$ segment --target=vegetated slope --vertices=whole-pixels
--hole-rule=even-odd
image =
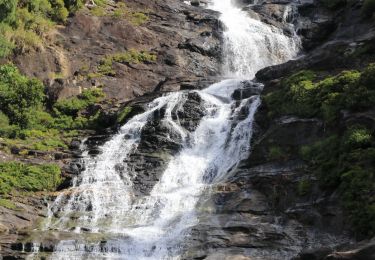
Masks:
[[[278,211],[307,224],[339,234],[346,230],[359,240],[372,238],[375,234],[375,176],[375,142],[374,138],[375,130],[374,112],[375,98],[374,64],[375,60],[374,45],[375,36],[373,15],[375,10],[374,1],[316,1],[312,4],[305,4],[300,7],[300,12],[308,22],[309,18],[316,28],[309,33],[302,31],[310,40],[303,42],[307,47],[307,53],[298,59],[281,65],[264,69],[257,74],[257,78],[266,83],[264,102],[258,117],[259,128],[258,137],[254,142],[254,152],[247,162],[250,169],[264,165],[273,165],[274,170],[282,171],[283,167],[289,167],[289,171],[284,173],[285,179],[279,184],[265,187],[263,182],[258,185],[260,189],[273,190],[268,196]],[[370,259],[373,254],[369,248],[367,254],[362,251],[347,253],[348,257],[364,257]],[[313,31],[322,33],[322,29],[326,32],[323,38],[313,37]],[[322,256],[316,251],[315,259],[323,259],[329,252]],[[324,24],[330,24],[331,29],[328,33]],[[339,252],[335,257],[341,260]]]
[[[54,191],[70,186],[71,180],[84,166],[79,162],[81,141],[84,137],[92,136],[88,143],[95,144],[105,141],[110,133],[126,120],[129,109],[121,104],[149,92],[156,96],[165,91],[206,86],[219,71],[220,49],[220,25],[217,19],[217,13],[186,5],[181,1],[114,1],[98,0],[92,1],[56,0],[0,1],[0,196],[0,240],[4,250],[17,240],[19,230],[34,225],[39,217],[45,214],[45,199],[54,199]],[[90,153],[94,154],[98,151],[93,149]]]

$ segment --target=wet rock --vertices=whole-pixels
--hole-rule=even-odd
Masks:
[[[295,259],[294,257],[293,260],[366,260],[375,259],[375,238],[371,239],[373,240],[367,241],[363,241],[359,243],[350,245],[343,245],[333,251],[332,249],[328,248],[320,248],[307,250],[298,255]]]
[[[97,135],[95,136],[91,136],[86,139],[85,144],[89,149],[98,147],[102,145],[111,139],[111,135]]]
[[[320,248],[322,249],[314,250],[307,250],[303,252],[296,258],[293,259],[295,260],[317,260],[322,259],[330,253],[332,249],[328,248]]]
[[[200,5],[200,1],[198,0],[194,0],[190,1],[190,4],[193,6],[199,6]]]
[[[48,152],[44,151],[34,150],[30,150],[26,153],[30,156],[40,157],[48,155]]]
[[[21,151],[21,149],[17,147],[11,147],[11,153],[15,155],[18,155]]]
[[[182,128],[177,128],[167,120],[165,115],[166,111],[166,106],[154,112],[152,120],[149,120],[142,130],[141,135],[141,140],[136,150],[131,153],[125,161],[127,168],[131,175],[135,190],[141,195],[147,195],[151,190],[154,185],[160,178],[167,166],[169,161],[183,146],[184,139],[186,135],[195,130],[205,113],[201,98],[196,92],[187,92],[184,100],[172,110],[172,119],[179,124]],[[121,170],[118,171],[121,175]]]
[[[93,155],[93,156],[101,154],[103,152],[98,148],[92,148],[94,149],[90,149],[88,152],[89,155]]]
[[[54,159],[57,160],[61,160],[71,158],[71,154],[67,153],[55,153],[54,155]]]
[[[250,81],[244,81],[246,82],[242,82],[242,87],[238,89],[236,89],[232,95],[232,98],[236,100],[240,100],[248,98],[254,95],[258,95],[262,92],[263,88],[262,84],[257,84]]]
[[[69,147],[71,150],[77,150],[79,149],[81,145],[81,141],[77,139],[73,139],[70,144]]]
[[[65,172],[75,175],[79,175],[81,171],[83,171],[85,168],[84,164],[82,162],[78,161],[73,161],[66,167],[64,167]]]

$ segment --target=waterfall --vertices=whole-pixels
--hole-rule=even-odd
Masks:
[[[268,25],[260,21],[250,17],[247,13],[239,8],[233,7],[233,0],[215,0],[209,7],[222,13],[221,20],[227,28],[224,34],[224,51],[223,55],[224,59],[223,73],[228,76],[239,78],[252,79],[257,71],[265,67],[278,64],[294,58],[299,49],[299,41],[298,37],[289,37],[283,34],[281,29]]]
[[[258,70],[267,66],[284,62],[294,57],[298,49],[298,41],[283,34],[281,30],[251,18],[243,11],[234,6],[231,0],[214,0],[209,7],[222,13],[221,19],[227,28],[224,34],[223,75],[229,78],[200,91],[191,91],[200,96],[205,113],[195,130],[189,131],[182,126],[177,114],[187,100],[188,92],[184,91],[169,94],[156,99],[149,104],[146,111],[134,117],[120,129],[119,133],[114,136],[100,148],[101,154],[94,157],[86,155],[85,160],[86,169],[74,180],[73,187],[59,195],[49,209],[48,219],[43,228],[44,236],[57,237],[60,242],[55,246],[50,259],[126,259],[134,260],[151,259],[178,259],[183,249],[183,241],[189,234],[191,228],[198,224],[198,217],[195,208],[203,192],[212,184],[222,181],[238,163],[249,155],[253,127],[254,115],[260,103],[260,95],[254,95],[239,101],[233,99],[232,95],[235,90],[243,87],[245,81],[252,79]],[[144,196],[136,196],[125,158],[140,145],[142,130],[155,113],[162,108],[166,109],[161,122],[182,139],[182,148],[171,158],[166,169],[150,193]],[[31,259],[38,255],[38,246],[35,246],[35,254],[29,255]]]

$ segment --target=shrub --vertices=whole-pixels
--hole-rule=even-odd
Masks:
[[[132,111],[133,110],[132,107],[128,106],[127,105],[124,109],[123,108],[119,114],[118,113],[117,119],[117,123],[120,124],[124,124],[127,119],[129,115]]]
[[[372,135],[370,131],[368,129],[364,128],[353,128],[348,131],[344,137],[344,145],[348,148],[346,149],[360,148],[364,148],[370,146],[372,141]]]
[[[14,126],[10,125],[9,120],[9,119],[4,113],[0,111],[0,136],[9,137],[13,136],[15,131],[18,129],[16,126]]]
[[[60,22],[64,22],[67,20],[69,13],[65,5],[63,0],[50,0],[53,11],[52,12],[52,18],[57,21]]]
[[[16,10],[18,2],[18,0],[0,0],[0,22],[8,23],[12,24],[16,19]]]
[[[0,0],[0,58],[6,57],[14,48],[19,53],[42,47],[42,41],[40,36],[49,31],[54,25],[53,21],[63,23],[68,19],[69,11],[73,13],[83,6],[83,0],[20,0]],[[6,31],[3,27],[7,27]]]
[[[15,46],[9,41],[1,35],[0,36],[0,59],[3,58],[7,57],[11,53]],[[0,29],[0,34],[2,34],[1,31]]]
[[[31,31],[35,33],[39,36],[41,36],[45,33],[49,31],[54,25],[54,23],[38,12],[31,12],[27,10],[29,9],[23,8],[19,9],[18,8],[17,17],[19,30],[23,28],[23,29],[27,31]],[[47,10],[50,10],[47,12],[52,12],[51,6],[50,8],[46,7]]]
[[[336,135],[330,136],[309,146],[305,146],[301,148],[301,157],[308,162],[311,169],[318,178],[321,187],[326,190],[338,190],[343,202],[344,207],[354,229],[358,234],[359,238],[363,238],[367,236],[373,236],[375,233],[375,217],[373,197],[375,178],[375,151],[372,133],[363,126],[357,126],[350,129],[340,136]]]
[[[295,115],[303,117],[322,117],[328,123],[333,123],[337,120],[341,110],[362,111],[371,108],[375,102],[375,77],[373,76],[375,71],[375,65],[369,65],[362,73],[355,71],[345,71],[335,76],[326,78],[318,82],[314,82],[314,73],[304,71],[297,73],[282,81],[281,88],[266,95],[265,100],[269,110],[269,116],[273,117],[284,115]]]
[[[363,85],[367,86],[370,90],[375,90],[375,64],[370,64],[363,72],[361,75],[360,79],[360,83]]]
[[[20,54],[31,51],[32,50],[39,49],[42,47],[42,43],[41,39],[35,32],[27,30],[20,28],[21,29],[14,30],[9,36],[10,40],[15,47],[14,50],[16,54]]]
[[[91,89],[87,90],[84,90],[81,95],[71,98],[59,101],[54,105],[54,109],[56,113],[61,115],[61,114],[69,116],[77,117],[78,116],[78,112],[98,102],[104,97],[104,92],[100,89]]]
[[[98,73],[102,75],[113,76],[117,75],[112,66],[113,66],[113,61],[111,57],[108,57],[100,61],[100,65],[98,67]]]
[[[0,199],[0,206],[3,207],[7,208],[8,209],[13,210],[17,209],[17,207],[12,201],[5,199]],[[1,183],[0,185],[1,187]]]
[[[149,19],[148,15],[144,14],[146,13],[138,12],[133,12],[128,16],[130,16],[129,21],[130,19],[131,23],[138,26],[143,24],[147,22]]]
[[[26,6],[30,12],[42,14],[50,14],[52,10],[52,8],[51,4],[49,0],[31,0],[33,1],[28,1],[26,2]]]
[[[113,17],[118,19],[122,18],[127,20],[133,24],[134,25],[138,26],[143,24],[149,20],[149,18],[146,12],[133,11],[128,8],[125,3],[120,2],[117,4],[117,8],[114,10],[112,15]]]
[[[64,1],[66,8],[70,11],[68,12],[74,13],[78,11],[79,9],[83,7],[84,3],[84,1],[82,0],[64,0]]]
[[[15,162],[8,162],[4,163],[0,163],[0,194],[4,195],[8,194],[13,191],[54,191],[61,181],[61,171],[59,167],[54,164],[36,165],[29,165],[21,163]]]
[[[157,57],[155,54],[145,51],[140,51],[133,49],[129,49],[131,50],[123,52],[111,55],[110,55],[106,57],[100,61],[100,65],[98,67],[98,73],[109,76],[113,76],[117,75],[113,68],[113,62],[123,63],[125,64],[129,64],[148,63],[156,61]]]
[[[29,123],[30,110],[37,109],[42,106],[45,97],[43,84],[39,81],[35,79],[29,79],[21,74],[15,66],[11,65],[0,66],[0,108],[9,118],[11,124],[15,124],[26,129]]]

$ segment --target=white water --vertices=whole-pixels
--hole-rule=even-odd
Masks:
[[[222,13],[221,19],[227,29],[224,33],[224,73],[229,76],[240,78],[252,79],[257,71],[265,67],[278,64],[294,58],[299,49],[299,41],[298,37],[286,37],[281,30],[275,27],[267,25],[258,20],[252,18],[245,12],[238,8],[234,7],[232,0],[214,0],[209,7]]]
[[[225,45],[223,74],[235,77],[213,85],[205,90],[197,92],[203,101],[206,112],[195,132],[189,132],[180,125],[179,120],[172,120],[172,111],[181,109],[187,97],[187,92],[173,93],[157,99],[150,104],[146,112],[133,118],[109,141],[101,147],[102,153],[94,158],[86,156],[86,170],[75,180],[72,188],[59,196],[50,208],[48,221],[45,225],[44,231],[58,233],[60,241],[50,259],[128,259],[132,260],[153,259],[178,259],[182,249],[183,242],[192,227],[198,223],[196,205],[205,189],[212,183],[219,182],[243,159],[249,155],[254,115],[260,103],[259,95],[237,102],[231,98],[233,91],[240,87],[242,79],[251,79],[258,70],[266,66],[283,62],[294,57],[298,49],[296,41],[285,36],[277,29],[250,18],[243,12],[232,5],[230,0],[215,0],[210,8],[223,12],[221,19],[228,29],[225,33]],[[173,131],[179,133],[185,142],[180,152],[173,157],[164,173],[149,195],[142,198],[136,197],[133,190],[133,185],[124,160],[139,144],[142,129],[152,117],[153,112],[166,107],[166,114],[163,120]],[[37,256],[37,252],[29,257]]]

